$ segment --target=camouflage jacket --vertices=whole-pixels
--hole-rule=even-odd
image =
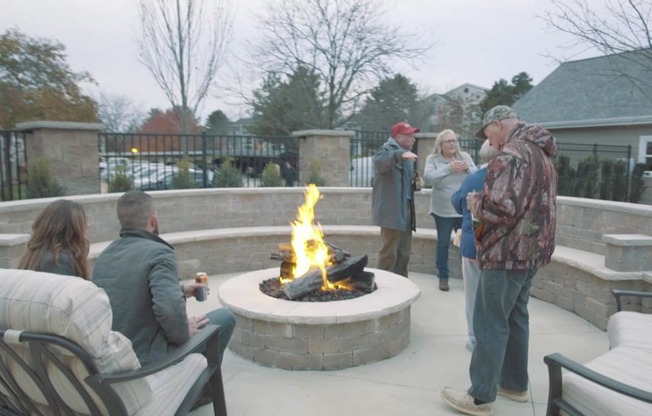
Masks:
[[[499,154],[490,161],[483,189],[476,197],[478,202],[478,217],[484,225],[482,233],[476,243],[479,264],[482,269],[490,269],[521,270],[542,267],[549,263],[555,246],[557,173],[551,159],[555,156],[557,148],[556,141],[550,132],[540,126],[522,123],[518,123],[511,131],[507,142]]]

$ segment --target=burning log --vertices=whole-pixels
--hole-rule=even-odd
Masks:
[[[279,260],[283,262],[294,263],[294,255],[290,244],[279,244],[279,252],[272,252],[270,255],[270,259]],[[334,264],[338,264],[351,257],[350,253],[334,245],[327,243],[325,243],[329,250],[330,262]]]
[[[323,283],[322,278],[322,273],[320,269],[312,269],[300,277],[296,278],[282,287],[285,293],[290,300],[296,299],[312,291],[321,287]],[[363,256],[345,260],[338,264],[331,265],[326,267],[326,271],[328,280],[333,283],[361,274],[369,259],[365,255]]]
[[[373,272],[363,271],[358,274],[352,277],[351,278],[351,285],[355,288],[353,289],[359,290],[365,293],[372,293],[376,289],[375,280],[375,275]]]

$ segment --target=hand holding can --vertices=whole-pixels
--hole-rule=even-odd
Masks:
[[[195,288],[195,297],[197,301],[202,302],[207,299],[207,291],[208,277],[205,272],[197,272],[195,278],[195,282],[203,286]]]

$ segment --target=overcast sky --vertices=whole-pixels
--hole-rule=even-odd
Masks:
[[[422,63],[413,67],[402,66],[397,69],[416,83],[424,93],[441,93],[466,82],[489,88],[500,78],[508,79],[524,70],[533,78],[535,84],[545,78],[557,65],[549,56],[575,56],[575,59],[591,56],[590,52],[580,55],[562,48],[570,39],[564,35],[550,31],[541,17],[550,7],[550,0],[396,0],[387,18],[411,30],[416,29],[439,41]],[[30,36],[54,39],[65,45],[69,64],[74,71],[88,71],[98,83],[98,87],[92,89],[92,94],[102,93],[127,96],[146,113],[151,108],[168,108],[169,104],[149,73],[137,59],[136,35],[138,27],[137,0],[0,0],[0,32],[13,27]],[[256,23],[252,11],[261,9],[262,0],[231,0],[235,14],[234,31],[234,49],[241,49],[241,42],[254,36]],[[215,88],[200,113],[204,117],[214,110],[221,109],[232,119],[247,116],[246,108],[234,105],[234,98],[220,99],[224,92]],[[220,75],[220,83],[228,82],[229,76],[226,67]]]

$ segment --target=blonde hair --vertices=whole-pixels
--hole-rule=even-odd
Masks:
[[[18,268],[38,271],[40,263],[46,254],[51,253],[56,263],[60,255],[64,251],[69,251],[73,258],[75,271],[77,275],[89,281],[89,273],[87,261],[90,245],[86,235],[87,225],[87,218],[82,206],[78,203],[62,199],[49,204],[37,217],[32,225],[32,234],[27,244],[27,250],[19,262]]]
[[[437,157],[442,155],[441,150],[441,145],[444,139],[447,134],[452,134],[457,140],[457,136],[455,132],[451,129],[445,129],[438,134],[436,138],[433,151],[431,156]],[[461,150],[457,141],[456,146],[455,157],[462,157]]]
[[[486,139],[482,145],[479,152],[479,156],[483,164],[484,163],[488,163],[490,159],[492,159],[497,153],[498,155],[498,150],[493,147],[490,143],[488,139]]]

